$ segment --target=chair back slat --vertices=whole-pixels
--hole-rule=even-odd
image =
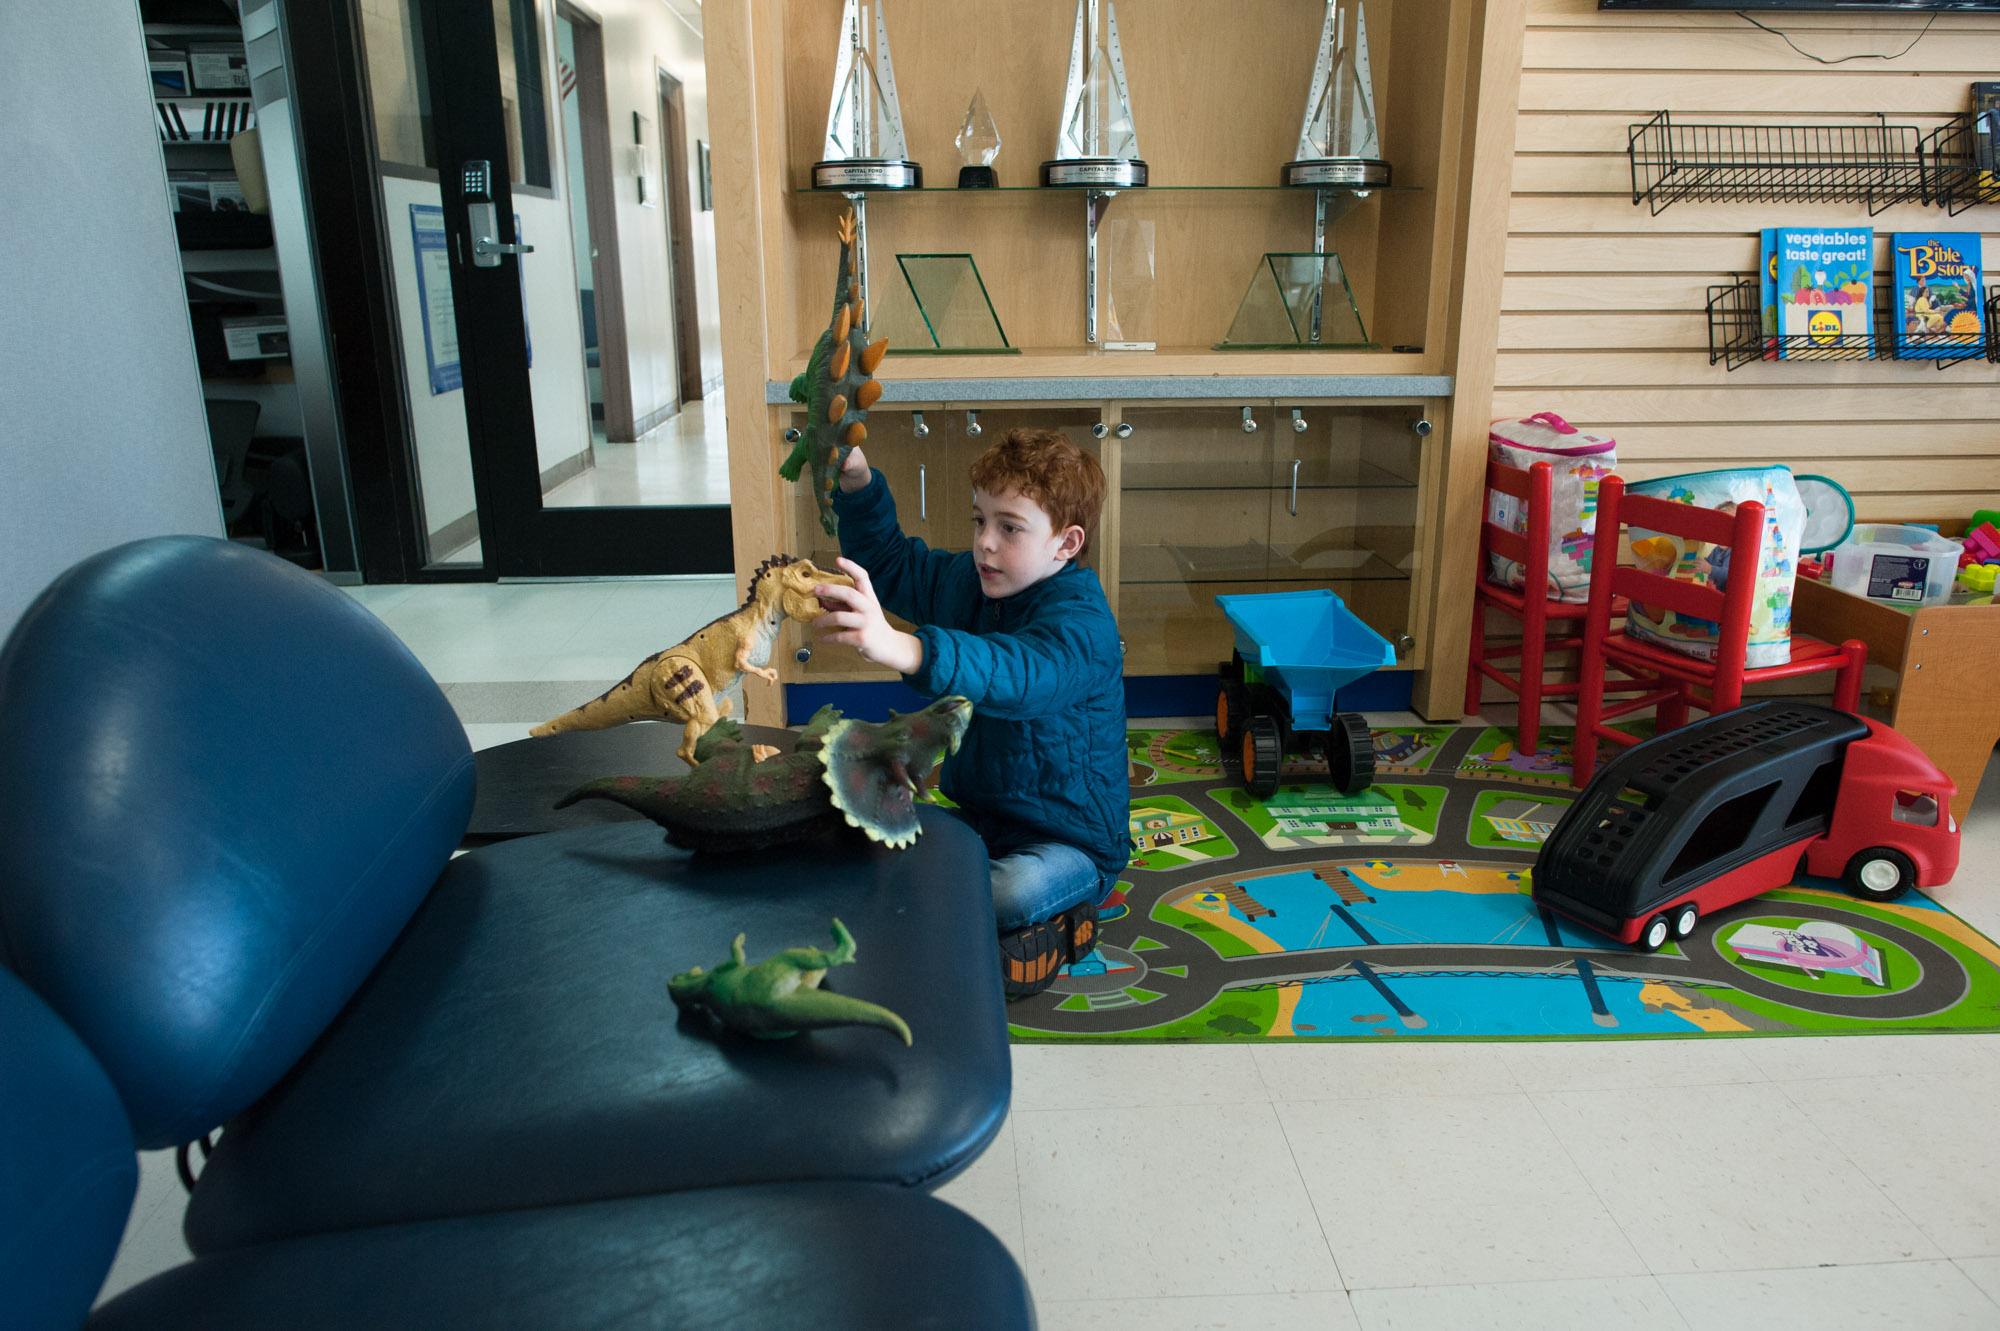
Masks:
[[[1740,504],[1734,516],[1673,501],[1626,494],[1622,479],[1608,476],[1600,483],[1596,533],[1598,559],[1593,564],[1591,615],[1596,619],[1601,594],[1607,622],[1611,597],[1624,596],[1637,605],[1662,607],[1718,625],[1717,660],[1741,660],[1747,646],[1750,614],[1761,557],[1765,508],[1753,501]],[[1741,575],[1732,575],[1725,590],[1617,563],[1612,553],[1620,550],[1622,528],[1627,525],[1730,550],[1730,567]]]
[[[1490,579],[1490,554],[1497,554],[1522,566],[1524,595],[1549,595],[1548,563],[1553,487],[1553,468],[1548,462],[1538,462],[1526,469],[1510,467],[1490,458],[1487,467],[1487,489],[1521,500],[1527,512],[1527,531],[1518,533],[1494,523],[1482,513],[1480,558],[1477,576],[1482,582]]]

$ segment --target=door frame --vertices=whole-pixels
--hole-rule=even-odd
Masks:
[[[700,330],[692,251],[692,209],[689,194],[690,167],[683,83],[661,67],[658,74],[663,169],[666,185],[666,222],[675,326],[677,380],[676,406],[705,397],[701,360]]]
[[[604,429],[607,442],[635,442],[636,424],[631,387],[631,364],[619,246],[619,233],[605,69],[602,21],[571,0],[555,0],[554,13],[571,24],[576,48],[576,87],[585,189],[584,205],[589,219],[594,310],[599,349],[600,384],[604,410]]]
[[[503,165],[509,160],[492,0],[416,0],[424,31],[445,226],[451,238],[451,284],[457,316],[462,383],[482,547],[488,573],[503,578],[577,577],[731,573],[734,567],[729,506],[545,508],[536,451],[519,258],[507,253],[494,268],[475,267],[461,164],[475,158]],[[514,243],[512,172],[498,168],[489,184],[502,243]],[[520,0],[539,11],[544,0]]]

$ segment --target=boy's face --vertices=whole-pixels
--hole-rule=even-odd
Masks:
[[[982,592],[992,600],[1010,596],[1061,570],[1083,545],[1085,532],[1075,524],[1055,533],[1049,515],[1034,500],[1010,491],[997,494],[975,488],[973,510],[974,537],[973,549]]]

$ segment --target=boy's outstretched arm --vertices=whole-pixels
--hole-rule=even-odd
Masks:
[[[854,579],[853,588],[824,583],[814,589],[823,603],[836,603],[843,608],[820,615],[812,621],[813,628],[821,630],[820,641],[854,646],[864,659],[906,675],[916,673],[925,658],[921,640],[888,624],[866,568],[844,556],[836,561],[839,569]]]
[[[1079,614],[1056,622],[1032,625],[1020,633],[976,634],[926,627],[917,636],[923,659],[908,683],[929,697],[955,693],[972,699],[982,715],[1011,721],[1051,714],[1080,705],[1106,673],[1105,662],[1122,663],[1115,622],[1107,614]],[[1108,668],[1122,671],[1121,663]]]
[[[931,550],[923,540],[902,534],[886,480],[879,482],[859,447],[851,450],[839,476],[839,494],[834,498],[843,555],[870,571],[874,594],[888,611],[914,623],[949,622],[969,609],[956,601],[968,599],[975,607],[980,592],[968,556]],[[949,576],[954,562],[967,564],[960,579]]]

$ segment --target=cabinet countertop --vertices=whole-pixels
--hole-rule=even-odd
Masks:
[[[1312,372],[1319,353],[1285,355],[1283,366],[1245,363],[1241,369],[1218,370],[1218,353],[1186,353],[1026,353],[997,366],[993,357],[975,373],[962,357],[891,359],[879,376],[883,402],[1127,401],[1213,399],[1282,400],[1449,397],[1454,390],[1452,376],[1406,372],[1352,373],[1357,356],[1342,356],[1342,373]],[[789,382],[773,380],[766,383],[767,405],[789,403]],[[1420,366],[1422,357],[1411,355],[1382,358]],[[805,367],[803,360],[793,367],[794,374]],[[1013,373],[991,374],[996,367]]]

